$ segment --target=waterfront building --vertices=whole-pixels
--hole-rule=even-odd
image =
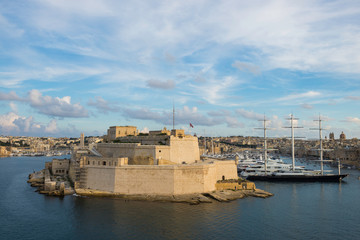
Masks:
[[[94,148],[78,146],[74,146],[72,156],[67,169],[62,169],[66,165],[65,160],[54,160],[46,166],[51,168],[53,173],[61,174],[66,173],[74,183],[75,191],[82,192],[100,191],[112,194],[121,194],[134,195],[138,194],[163,195],[177,195],[210,192],[216,190],[216,181],[228,179],[238,179],[237,166],[235,160],[226,160],[222,161],[211,159],[200,159],[198,137],[184,134],[184,130],[174,129],[169,133],[167,129],[155,131],[148,135],[138,134],[134,136],[126,136],[118,137],[110,142],[114,135],[113,128],[110,128],[107,135],[108,143],[97,143]],[[122,130],[130,128],[126,126],[116,128]]]

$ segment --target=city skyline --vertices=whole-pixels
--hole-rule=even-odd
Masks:
[[[0,6],[0,84],[0,135],[29,136],[79,136],[82,131],[88,136],[104,135],[110,125],[132,125],[143,131],[164,128],[172,128],[173,103],[176,109],[176,128],[183,128],[189,133],[210,136],[262,136],[262,131],[253,129],[260,126],[265,114],[273,131],[268,132],[269,137],[290,136],[289,130],[284,127],[290,124],[286,119],[292,113],[300,119],[299,125],[305,127],[296,134],[310,138],[318,137],[318,132],[308,130],[317,126],[315,120],[321,115],[325,122],[324,136],[334,131],[336,139],[343,130],[348,138],[360,137],[360,67],[360,3],[356,1],[183,1],[179,2],[155,1],[51,1],[1,1]]]

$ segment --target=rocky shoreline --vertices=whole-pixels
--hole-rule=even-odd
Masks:
[[[76,190],[71,187],[71,182],[66,178],[50,176],[49,171],[45,169],[40,171],[29,174],[29,179],[27,182],[31,184],[31,186],[37,188],[36,192],[50,196],[63,196],[76,194],[80,196],[97,197],[106,197],[119,198],[127,200],[153,201],[160,202],[165,202],[186,203],[194,205],[202,203],[223,202],[227,202],[248,197],[256,197],[265,198],[273,196],[273,194],[256,188],[250,189],[243,189],[239,188],[231,189],[224,189],[206,193],[201,193],[177,195],[160,195],[142,194],[130,195],[94,190],[77,188]]]
[[[51,176],[48,170],[44,169],[43,170],[29,174],[28,179],[29,177],[28,183],[30,183],[31,187],[35,187],[37,188],[36,192],[50,196],[60,196],[71,195],[75,193],[75,192],[71,185],[72,185],[70,181],[66,178],[58,176],[57,177],[53,176]]]
[[[181,195],[160,195],[142,194],[132,195],[120,194],[108,192],[94,190],[84,189],[76,189],[76,194],[81,196],[96,197],[106,197],[119,198],[129,200],[152,201],[163,202],[188,203],[194,205],[202,203],[223,202],[227,202],[248,197],[254,197],[267,198],[273,196],[273,194],[260,189],[250,190],[217,190],[212,192],[206,193],[185,194]]]

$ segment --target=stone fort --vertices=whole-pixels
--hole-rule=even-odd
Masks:
[[[90,191],[94,190],[117,194],[146,194],[167,195],[201,193],[208,192],[216,190],[216,181],[221,180],[238,178],[235,160],[218,161],[211,159],[206,160],[200,159],[198,137],[184,134],[184,130],[174,129],[170,131],[165,128],[158,131],[151,131],[145,134],[139,133],[135,126],[114,126],[109,128],[105,141],[94,146],[85,147],[82,139],[80,146],[74,148],[72,156],[68,169],[64,169],[65,163],[61,165],[57,163],[52,165],[62,167],[52,171],[59,173],[67,173],[74,183],[75,190],[81,190]]]

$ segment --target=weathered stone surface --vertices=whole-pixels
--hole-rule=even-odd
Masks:
[[[101,191],[85,189],[76,189],[76,194],[85,196],[104,197],[111,197],[122,198],[131,200],[154,201],[162,201],[183,203],[196,204],[205,203],[209,203],[213,202],[210,198],[214,199],[220,202],[227,202],[246,197],[259,197],[264,198],[269,197],[274,195],[267,192],[259,189],[253,190],[236,190],[238,191],[231,190],[227,190],[215,191],[210,193],[196,194],[170,195],[149,195],[145,194],[143,195],[139,194],[133,195],[118,194],[114,193]]]
[[[209,193],[209,196],[216,200],[220,202],[228,202],[229,200],[228,198],[221,193],[217,191],[215,192]]]
[[[44,187],[44,183],[42,182],[32,182],[31,185],[31,187]]]
[[[256,189],[255,191],[249,191],[245,193],[247,196],[251,196],[256,197],[265,198],[273,196],[273,194],[260,189]]]

